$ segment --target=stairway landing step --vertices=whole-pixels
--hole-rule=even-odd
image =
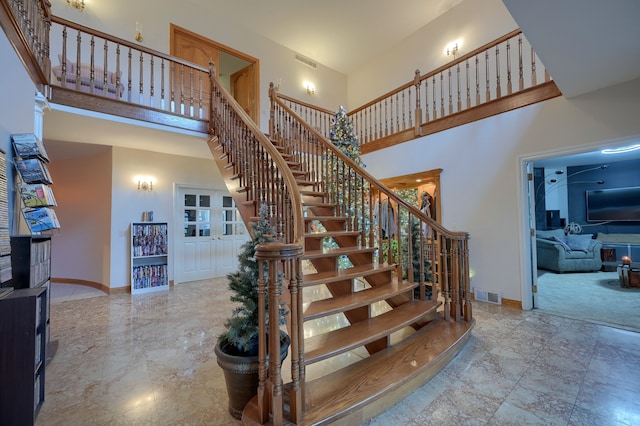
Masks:
[[[459,353],[469,339],[475,322],[447,322],[442,319],[438,319],[419,330],[400,344],[377,353],[357,363],[315,380],[306,382],[306,411],[303,421],[304,425],[332,423],[341,418],[343,424],[360,424],[401,400],[435,376],[439,372]]]

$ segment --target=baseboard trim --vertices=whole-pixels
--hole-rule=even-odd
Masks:
[[[71,278],[51,278],[50,281],[56,283],[66,283],[73,284],[82,285],[94,288],[102,291],[107,294],[112,294],[114,289],[112,289],[100,283],[91,281]]]
[[[502,304],[506,306],[516,308],[522,310],[522,302],[518,300],[507,299],[503,298],[502,300]]]

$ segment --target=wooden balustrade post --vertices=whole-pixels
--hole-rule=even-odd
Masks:
[[[414,132],[415,136],[421,136],[422,134],[421,123],[422,125],[422,110],[420,100],[420,85],[421,87],[420,73],[419,69],[415,69],[414,84],[416,88],[416,100],[415,119],[415,123]]]
[[[464,285],[465,293],[464,320],[468,322],[472,320],[472,306],[470,284],[469,256],[468,243],[468,239],[465,239],[463,243],[463,251],[464,273],[463,281]]]
[[[292,378],[297,376],[297,382],[292,389],[291,399],[291,406],[295,405],[295,412],[290,413],[299,420],[294,422],[299,424],[302,417],[302,386],[299,381],[299,371],[294,371],[293,362],[298,369],[300,365],[300,328],[302,324],[299,320],[301,316],[302,307],[299,298],[299,279],[301,279],[300,264],[303,249],[301,245],[276,242],[257,244],[255,255],[259,268],[259,273],[264,282],[264,267],[267,263],[268,275],[267,282],[268,312],[268,372],[267,387],[259,398],[259,404],[261,397],[263,403],[267,401],[270,409],[270,421],[275,425],[283,425],[283,385],[281,373],[281,362],[279,310],[281,302],[282,287],[284,280],[289,281],[290,285],[296,292],[296,298],[291,298],[292,326],[291,344],[292,356]],[[264,313],[260,319],[260,325],[264,320]],[[261,341],[264,336],[261,331],[260,336]],[[263,348],[258,353],[262,354]]]
[[[260,424],[265,424],[269,417],[268,391],[266,382],[267,378],[267,359],[266,336],[267,332],[266,327],[266,300],[267,296],[266,281],[264,275],[265,267],[265,261],[259,259],[258,264],[259,277],[258,281],[258,360],[259,364],[258,369],[258,375],[259,379],[258,386],[257,395],[258,415]]]

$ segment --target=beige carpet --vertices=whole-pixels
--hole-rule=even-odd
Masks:
[[[607,324],[640,332],[640,288],[622,288],[619,283],[617,272],[571,273],[557,274],[540,270],[541,274],[538,278],[538,308],[542,311],[562,316]]]

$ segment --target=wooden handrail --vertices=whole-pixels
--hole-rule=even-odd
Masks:
[[[104,39],[122,46],[129,47],[137,51],[142,52],[154,57],[161,58],[174,63],[183,65],[208,74],[209,69],[182,59],[163,53],[129,41],[125,39],[119,38],[92,28],[73,22],[57,16],[52,16],[51,22],[61,25]]]

